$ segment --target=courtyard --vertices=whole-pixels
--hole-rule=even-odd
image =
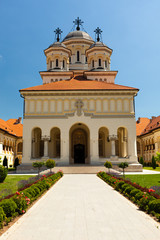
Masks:
[[[24,215],[7,231],[1,236],[1,240],[18,240],[57,239],[62,239],[69,240],[76,239],[90,240],[117,239],[130,240],[134,239],[139,240],[156,240],[160,238],[160,224],[155,221],[149,216],[142,212],[133,204],[105,183],[94,174],[67,174],[53,187]]]

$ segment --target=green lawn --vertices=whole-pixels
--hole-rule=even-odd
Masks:
[[[26,180],[31,177],[34,177],[34,175],[22,175],[18,176],[18,175],[13,176],[12,174],[12,176],[8,175],[3,183],[0,183],[0,200],[3,197],[16,192],[18,190],[18,186],[17,185],[18,181],[22,180]]]
[[[127,175],[126,173],[125,177],[126,179],[130,179],[131,181],[136,183],[143,187],[151,188],[149,187],[153,186],[160,186],[160,174],[148,175]]]
[[[156,169],[154,169],[151,167],[143,167],[143,169],[156,171],[160,171],[160,167],[156,167]]]

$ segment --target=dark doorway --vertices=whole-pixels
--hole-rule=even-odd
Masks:
[[[74,163],[77,164],[84,164],[85,162],[85,145],[81,144],[78,144],[74,145]]]

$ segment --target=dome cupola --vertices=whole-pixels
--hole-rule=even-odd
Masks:
[[[55,32],[56,38],[56,42],[55,42],[48,47],[44,52],[46,56],[47,66],[47,70],[50,71],[68,71],[69,69],[69,57],[71,56],[71,52],[65,45],[65,44],[60,42],[61,33],[62,33],[61,29],[57,28],[54,32]]]
[[[90,70],[95,71],[109,71],[110,69],[110,58],[112,53],[112,49],[108,48],[102,41],[99,41],[103,38],[102,37],[101,35],[102,31],[98,26],[94,32],[96,33],[96,42],[93,43],[86,51],[86,56],[88,60],[88,65]]]

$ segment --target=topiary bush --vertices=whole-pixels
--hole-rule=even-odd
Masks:
[[[49,167],[51,173],[52,168],[56,167],[55,166],[55,161],[51,159],[48,159],[45,164],[48,169]]]
[[[110,168],[112,168],[112,163],[108,161],[107,160],[104,164],[105,167],[108,168],[108,172],[110,172]]]
[[[16,157],[14,163],[14,167],[17,171],[17,166],[20,165],[18,156],[17,159]]]
[[[38,169],[38,175],[39,177],[40,170],[44,164],[44,162],[36,161],[37,162],[33,162],[32,165],[33,167]]]
[[[118,167],[123,169],[123,178],[125,178],[125,170],[124,169],[128,167],[128,163],[126,162],[121,162],[118,166]]]
[[[8,171],[4,166],[0,165],[0,183],[2,183],[5,179],[7,176]]]
[[[144,165],[144,161],[142,156],[141,155],[139,162],[141,164],[142,164],[143,167]]]
[[[13,199],[6,199],[0,202],[0,207],[2,207],[4,212],[6,215],[6,217],[12,217],[14,214],[17,208],[17,206],[15,202],[14,203]]]
[[[156,169],[156,160],[154,156],[152,156],[152,168],[155,169]]]

